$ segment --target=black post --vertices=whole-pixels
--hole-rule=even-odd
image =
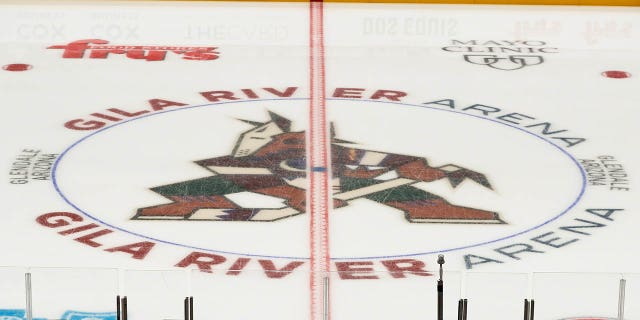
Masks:
[[[463,320],[467,320],[468,308],[468,301],[465,297],[465,299],[463,299]]]
[[[443,267],[444,262],[445,264],[444,256],[439,254],[437,262],[439,265],[439,279],[437,282],[438,307],[437,311],[438,315],[438,320],[443,320]]]
[[[121,297],[118,295],[117,294],[116,301],[116,320],[122,320],[121,317]]]
[[[194,300],[192,296],[190,297],[189,298],[189,316],[190,316],[189,320],[194,320]]]
[[[530,307],[528,298],[527,300],[526,298],[524,301],[524,320],[529,320],[529,315],[530,311],[529,307]]]
[[[459,299],[458,304],[458,320],[463,320],[463,299]]]
[[[122,298],[122,304],[121,302],[122,308],[122,320],[126,320],[128,319],[127,304],[127,298],[126,296]]]
[[[533,299],[530,300],[529,315],[529,320],[534,320],[534,315],[535,303]]]
[[[185,297],[184,302],[184,319],[187,320],[193,320],[193,297],[191,296],[189,297]]]
[[[438,300],[437,310],[438,314],[438,320],[443,320],[443,282],[442,280],[438,280],[437,288]]]
[[[186,296],[183,302],[184,316],[184,320],[190,320],[189,317],[189,300]]]

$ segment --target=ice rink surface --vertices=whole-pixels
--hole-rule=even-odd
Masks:
[[[637,254],[639,154],[637,146],[640,94],[640,9],[629,7],[419,5],[415,4],[98,2],[94,3],[9,2],[0,4],[0,95],[3,106],[0,131],[4,177],[0,192],[7,206],[1,224],[0,319],[116,319],[115,295],[128,296],[128,317],[134,320],[183,319],[183,298],[194,296],[194,319],[258,319],[425,319],[436,316],[437,254],[445,254],[445,319],[455,319],[458,299],[467,298],[472,320],[523,318],[523,299],[536,299],[535,318],[547,320],[573,319],[640,318],[640,266]]]

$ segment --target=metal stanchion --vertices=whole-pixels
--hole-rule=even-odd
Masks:
[[[532,298],[530,301],[529,314],[529,320],[534,320],[534,318],[535,302]]]
[[[623,320],[624,318],[624,309],[625,299],[626,281],[623,277],[621,280],[620,278],[619,289],[618,310],[618,320]]]
[[[185,298],[184,299],[184,320],[193,320],[193,297],[187,297]]]
[[[329,320],[329,314],[330,292],[329,288],[330,284],[330,280],[328,276],[325,276],[323,280],[323,319],[325,320]]]
[[[468,300],[466,299],[459,299],[458,304],[458,320],[466,320],[467,318],[467,310]]]
[[[117,295],[116,298],[116,320],[122,320],[121,315],[121,299],[120,295]]]
[[[26,273],[25,275],[26,303],[26,319],[28,320],[32,320],[33,316],[32,295],[31,273]]]
[[[128,311],[127,302],[127,298],[128,297],[124,296],[121,301],[121,309],[122,307],[121,316],[121,320],[127,320],[128,318]]]
[[[524,302],[524,320],[533,320],[534,318],[535,303],[533,299],[529,300],[530,299],[525,299]]]
[[[184,302],[184,320],[193,320],[193,297],[185,297]]]
[[[439,254],[437,262],[439,265],[439,279],[437,282],[437,319],[439,320],[443,320],[443,291],[444,293],[443,286],[443,264],[445,263],[444,256]]]
[[[184,320],[189,320],[189,299],[190,298],[186,297],[183,302],[184,316]]]
[[[190,320],[193,320],[194,318],[194,300],[192,296],[190,297],[189,298],[189,312]]]

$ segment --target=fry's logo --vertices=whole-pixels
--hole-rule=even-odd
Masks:
[[[231,155],[202,160],[195,162],[216,175],[152,188],[156,192],[173,201],[172,203],[139,209],[134,219],[171,220],[177,219],[231,221],[274,221],[304,213],[306,205],[306,186],[305,131],[291,132],[291,120],[269,111],[271,121],[265,122],[243,121],[254,126],[240,136]],[[495,212],[454,205],[438,195],[416,188],[414,184],[446,179],[454,189],[465,180],[469,179],[491,190],[489,182],[483,174],[451,164],[432,168],[424,158],[355,148],[352,143],[336,138],[332,129],[331,140],[333,187],[333,207],[338,208],[347,206],[349,201],[360,198],[371,200],[403,212],[406,219],[411,222],[452,223],[504,223]],[[251,195],[253,200],[242,206],[233,196],[240,194]]]
[[[166,56],[169,51],[179,55],[183,55],[181,59],[190,60],[214,60],[219,58],[219,52],[215,51],[218,47],[202,47],[180,46],[142,46],[120,45],[109,45],[107,40],[95,39],[85,39],[71,42],[65,45],[53,45],[46,48],[49,49],[63,49],[63,58],[79,59],[84,57],[86,51],[89,51],[89,58],[94,59],[106,59],[111,54],[124,54],[127,58],[144,60],[149,61],[160,61],[165,60]]]

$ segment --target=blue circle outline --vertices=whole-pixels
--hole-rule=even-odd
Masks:
[[[152,241],[192,249],[216,253],[255,257],[289,259],[308,260],[310,257],[279,256],[243,253],[220,250],[209,249],[172,242],[147,236],[118,227],[93,216],[76,205],[68,199],[58,185],[57,170],[60,163],[66,154],[79,144],[94,136],[107,130],[130,122],[162,114],[209,106],[214,106],[239,103],[245,103],[271,101],[284,101],[309,100],[309,98],[275,98],[271,99],[259,99],[219,102],[188,106],[170,110],[158,111],[149,114],[119,122],[105,127],[86,135],[69,146],[58,156],[52,168],[52,183],[59,196],[71,207],[93,220],[117,230]],[[442,250],[396,255],[370,256],[364,257],[331,257],[331,260],[351,260],[380,259],[418,256],[457,251],[477,247],[513,238],[540,228],[556,220],[574,208],[583,196],[586,189],[586,175],[577,159],[561,147],[549,140],[517,126],[502,122],[497,120],[450,109],[442,109],[421,104],[412,104],[399,102],[362,99],[336,98],[327,98],[324,100],[337,101],[350,101],[367,102],[425,108],[433,110],[458,114],[489,121],[518,130],[541,140],[551,145],[568,157],[578,168],[582,179],[582,183],[579,194],[568,207],[552,218],[540,224],[520,232],[496,239],[479,243]]]

